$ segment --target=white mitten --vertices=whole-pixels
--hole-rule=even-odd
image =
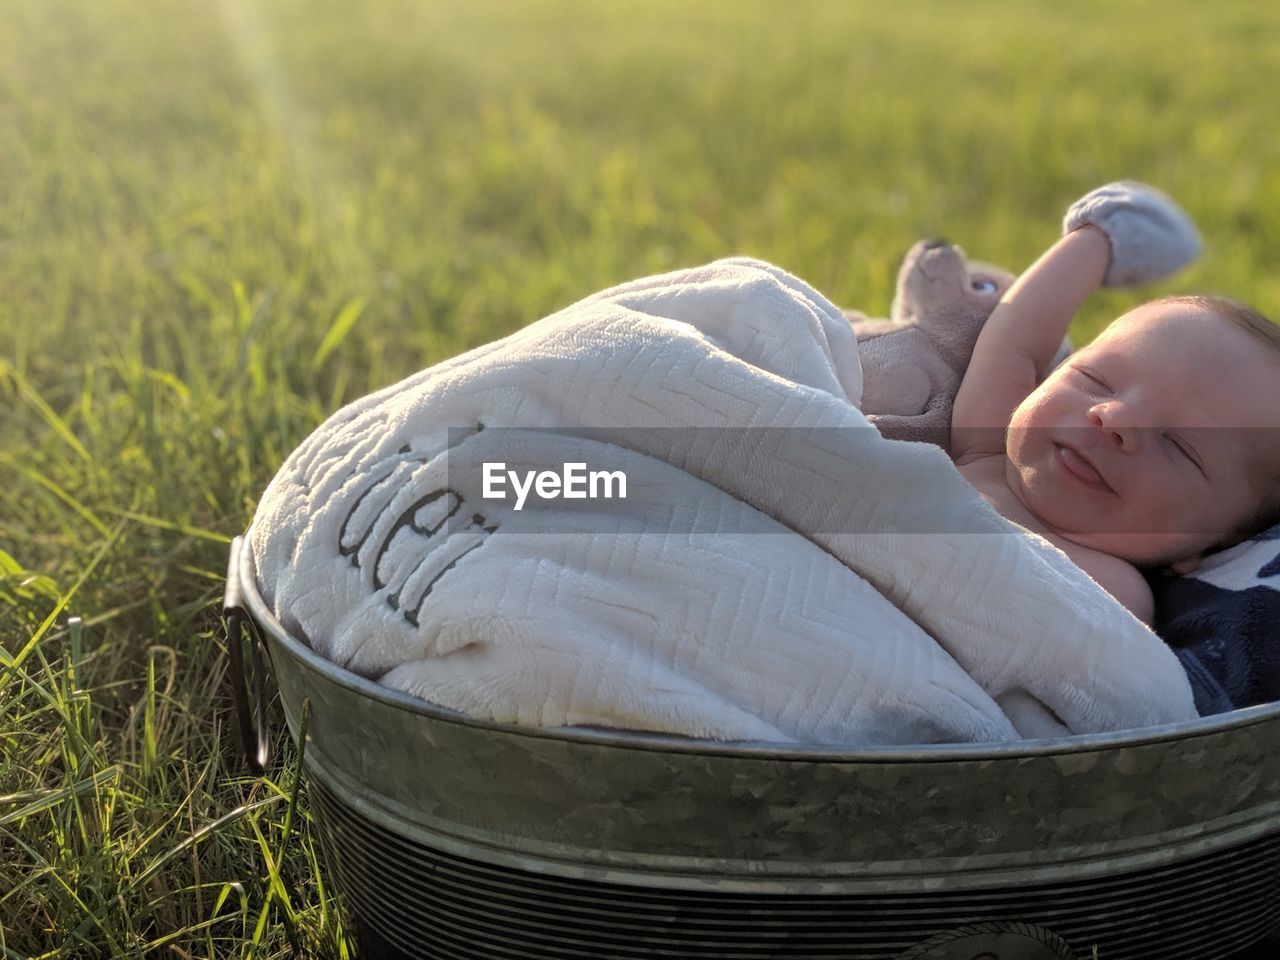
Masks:
[[[1201,238],[1192,220],[1169,196],[1150,186],[1134,181],[1119,181],[1097,188],[1071,205],[1064,219],[1063,229],[1064,235],[1087,224],[1095,225],[1107,235],[1111,246],[1111,258],[1103,283],[1108,286],[1126,286],[1151,281],[1169,275],[1194,260],[1202,250]]]

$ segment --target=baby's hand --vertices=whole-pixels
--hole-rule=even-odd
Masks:
[[[1151,281],[1173,273],[1196,258],[1203,249],[1200,236],[1192,220],[1169,196],[1150,186],[1134,181],[1120,181],[1097,188],[1074,203],[1064,217],[1064,235],[1090,223],[1107,235],[1111,248],[1111,258],[1103,283],[1108,286],[1126,286]]]

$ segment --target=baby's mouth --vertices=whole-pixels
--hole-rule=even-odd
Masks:
[[[1060,443],[1055,443],[1055,455],[1066,472],[1085,485],[1115,493],[1091,461],[1073,448]]]

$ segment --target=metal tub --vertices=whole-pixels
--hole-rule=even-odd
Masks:
[[[1107,735],[995,744],[858,749],[710,741],[612,730],[525,728],[473,720],[381,686],[326,661],[281,628],[258,594],[249,544],[238,538],[232,550],[227,597],[233,661],[239,658],[242,618],[253,620],[269,654],[290,729],[297,738],[304,701],[309,701],[305,756],[322,846],[366,956],[486,960],[693,958],[805,958],[809,960],[1059,960],[1096,957],[1100,960],[1222,960],[1261,940],[1280,920],[1280,703],[1190,722]],[[1249,956],[1280,957],[1280,946],[1262,944]]]

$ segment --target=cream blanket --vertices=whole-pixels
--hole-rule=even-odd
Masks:
[[[537,726],[593,725],[723,739],[859,745],[1001,740],[1132,728],[1195,717],[1190,686],[1173,652],[1051,545],[995,514],[937,447],[884,440],[858,410],[861,376],[854,334],[838,309],[805,283],[764,262],[734,258],[605,290],[499,341],[435,366],[339,410],[290,456],[261,500],[250,535],[262,594],[285,626],[338,664],[439,705],[479,718]],[[519,499],[512,488],[533,470],[563,474],[566,462],[626,476],[626,498],[559,499],[551,482]]]

